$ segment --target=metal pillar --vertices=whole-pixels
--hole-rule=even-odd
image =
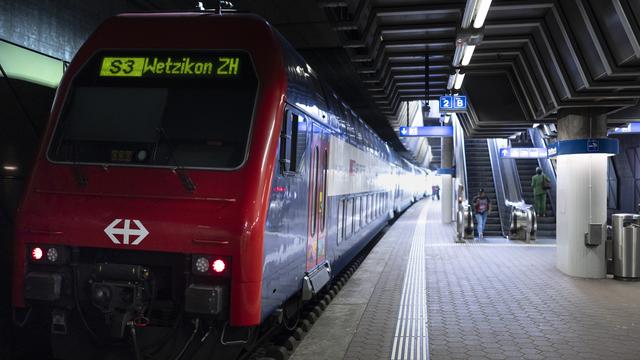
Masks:
[[[453,137],[441,137],[441,181],[442,185],[441,190],[441,203],[442,223],[447,224],[452,223],[453,211],[453,185],[452,181],[453,167],[453,158],[454,154],[453,149]]]
[[[606,225],[607,217],[607,155],[599,153],[590,154],[580,153],[581,154],[557,155],[557,214],[556,218],[557,240],[557,268],[568,275],[585,278],[602,278],[606,276],[605,245],[587,246],[585,239],[597,232],[593,230]],[[567,109],[558,113],[558,141],[584,139],[600,139],[607,138],[606,117],[592,112],[588,109]]]

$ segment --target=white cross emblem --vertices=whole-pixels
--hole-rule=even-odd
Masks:
[[[149,233],[140,221],[135,219],[132,220],[128,219],[124,219],[123,228],[115,228],[123,219],[115,219],[115,220],[103,230],[114,244],[121,244],[121,243],[115,235],[122,235],[122,244],[126,245],[136,245],[140,244],[143,240]],[[133,222],[138,229],[131,228],[131,222]],[[130,243],[130,236],[137,236],[134,240]]]

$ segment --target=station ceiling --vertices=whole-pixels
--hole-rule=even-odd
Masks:
[[[461,117],[468,135],[479,137],[507,136],[529,127],[534,123],[554,122],[559,109],[588,107],[607,114],[612,125],[638,119],[640,91],[640,2],[632,0],[558,0],[554,1],[526,0],[493,0],[484,25],[479,31],[483,38],[476,48],[469,65],[461,68],[466,74],[461,92],[468,95],[473,111]],[[464,32],[460,28],[468,0],[429,1],[422,0],[232,0],[236,8],[263,16],[282,32],[339,94],[383,137],[397,147],[401,147],[394,130],[404,119],[398,119],[399,108],[404,101],[434,99],[445,94],[448,79],[454,68],[452,63],[457,41]]]

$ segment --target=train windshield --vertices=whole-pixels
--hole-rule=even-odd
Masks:
[[[244,52],[195,52],[147,53],[137,52],[98,54],[74,78],[48,153],[50,160],[57,162],[167,166],[230,169],[240,167],[246,156],[258,84],[250,57]]]

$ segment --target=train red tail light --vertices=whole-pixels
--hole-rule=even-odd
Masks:
[[[229,274],[229,258],[225,257],[205,255],[194,255],[192,259],[192,272],[197,275],[214,276],[224,276]]]
[[[41,247],[33,247],[31,251],[31,257],[34,261],[38,261],[42,259],[44,253]]]
[[[222,273],[226,268],[226,264],[222,259],[218,259],[214,261],[211,266],[212,270],[217,273]]]

